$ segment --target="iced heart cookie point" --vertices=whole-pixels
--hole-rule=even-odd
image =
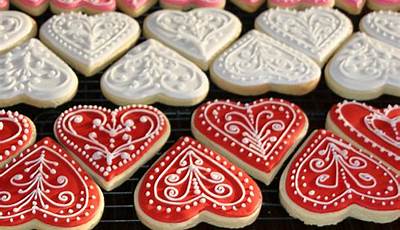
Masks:
[[[98,106],[83,105],[71,108],[62,113],[56,121],[54,127],[55,134],[60,143],[66,147],[81,164],[105,190],[111,190],[121,184],[128,178],[143,164],[153,157],[156,153],[164,144],[168,138],[170,131],[169,123],[165,115],[160,111],[153,107],[144,105],[136,105],[120,107],[114,110],[109,109]]]
[[[159,229],[167,226],[172,229],[184,229],[194,226],[203,221],[221,227],[239,228],[251,224],[257,217],[261,207],[262,197],[260,190],[257,185],[247,174],[218,154],[210,150],[195,140],[188,137],[182,137],[151,167],[136,187],[134,197],[136,211],[141,221],[149,227],[155,229]]]

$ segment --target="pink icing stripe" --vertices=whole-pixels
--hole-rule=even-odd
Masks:
[[[184,7],[188,6],[205,7],[218,7],[224,4],[225,2],[225,0],[161,0],[161,3],[166,4],[180,6]]]
[[[269,3],[274,5],[276,6],[288,8],[286,7],[296,7],[303,4],[303,5],[316,6],[324,6],[329,5],[331,4],[333,0],[269,0]]]
[[[365,3],[365,0],[339,0],[343,2],[343,4],[348,5],[354,8],[359,9],[363,7]]]
[[[8,0],[0,0],[0,10],[7,10],[9,6],[9,4]]]
[[[14,1],[20,3],[18,4],[22,5],[26,7],[29,7],[36,8],[48,3],[48,0],[14,0]]]
[[[120,3],[121,1],[123,5],[131,9],[136,10],[142,7],[147,4],[150,0],[120,0]]]
[[[72,1],[60,0],[51,0],[51,4],[57,7],[58,8],[66,10],[73,10],[78,8],[82,8],[89,9],[97,11],[112,11],[116,9],[116,4],[115,0],[98,0],[94,1],[86,0],[76,0]]]

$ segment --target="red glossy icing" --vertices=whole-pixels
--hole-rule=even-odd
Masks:
[[[333,123],[347,136],[354,142],[361,146],[387,163],[396,170],[400,170],[400,107],[396,106],[392,106],[382,110],[356,102],[343,102],[332,107],[329,113],[329,116]]]
[[[35,128],[28,118],[23,115],[16,112],[7,111],[1,110],[0,113],[0,165],[1,165],[13,157],[27,147],[32,142],[35,137]]]
[[[196,216],[203,211],[207,211],[223,217],[246,217],[257,211],[261,204],[262,196],[257,184],[243,171],[239,168],[233,165],[223,157],[216,153],[208,149],[195,140],[188,137],[182,137],[150,168],[142,180],[137,194],[140,208],[146,215],[158,221],[170,223],[177,223],[186,221]]]
[[[121,107],[115,110],[94,106],[78,106],[65,111],[57,120],[54,128],[56,137],[66,148],[77,156],[95,173],[103,178],[107,181],[111,181],[114,177],[119,175],[129,168],[135,165],[149,150],[162,137],[169,134],[169,124],[167,119],[164,114],[155,108],[150,106],[131,106]]]
[[[208,102],[202,105],[195,111],[193,123],[195,128],[203,135],[210,140],[223,148],[249,165],[262,171],[268,173],[278,164],[297,140],[302,137],[304,128],[308,126],[308,121],[306,116],[300,108],[292,103],[279,99],[274,99],[263,99],[247,104],[230,101],[218,101]]]
[[[32,147],[26,150],[3,169],[0,170],[0,228],[6,226],[16,226],[21,225],[35,219],[51,226],[62,227],[74,227],[82,225],[92,220],[97,212],[101,212],[100,208],[103,208],[102,195],[98,187],[92,180],[80,167],[55,141],[50,138],[44,138]]]
[[[399,176],[382,164],[376,159],[362,152],[328,131],[324,130],[316,130],[308,139],[303,146],[302,150],[297,153],[288,167],[285,184],[286,192],[291,201],[309,211],[317,213],[324,213],[335,212],[346,208],[352,205],[358,205],[371,210],[400,210],[400,180]]]

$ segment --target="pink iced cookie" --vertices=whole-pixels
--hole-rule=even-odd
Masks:
[[[308,8],[311,7],[333,7],[335,3],[335,0],[268,0],[268,6],[271,7],[289,8],[302,9]]]
[[[400,10],[400,0],[368,0],[368,6],[370,9],[377,10],[391,10],[396,11]]]
[[[178,9],[184,10],[194,8],[204,8],[208,7],[215,8],[224,8],[225,4],[225,0],[160,0],[160,3],[163,8]]]
[[[143,14],[144,13],[154,5],[157,3],[157,0],[117,0],[117,4],[119,9],[127,14],[128,14],[134,17],[137,17]]]
[[[251,13],[256,11],[265,1],[266,0],[231,0],[232,4],[233,3],[241,9],[247,12],[249,12]]]
[[[74,11],[83,11],[87,13],[97,13],[101,12],[114,11],[116,8],[116,1],[114,0],[50,0],[50,4],[51,10],[55,13]]]
[[[9,6],[9,4],[8,0],[0,0],[0,10],[7,10]]]
[[[49,1],[47,0],[10,0],[13,5],[25,12],[33,16],[38,16],[42,14],[47,10],[49,3]]]
[[[351,14],[355,15],[360,14],[365,4],[366,0],[336,0],[335,6]]]

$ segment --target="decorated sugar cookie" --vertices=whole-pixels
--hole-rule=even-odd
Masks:
[[[308,126],[308,121],[307,117],[299,107],[290,102],[279,99],[263,99],[249,103],[241,103],[228,100],[208,102],[200,106],[194,113],[192,117],[192,132],[197,139],[214,150],[222,154],[249,173],[250,175],[266,184],[270,184],[276,174],[284,162],[307,132]]]
[[[400,13],[391,11],[380,11],[378,12],[373,12],[363,17],[360,23],[360,29],[368,35],[381,41],[396,47],[400,49]]]
[[[265,3],[265,0],[230,0],[231,2],[241,9],[247,12],[252,13],[256,11],[260,8],[261,5]]]
[[[332,107],[327,117],[327,129],[331,130],[348,141],[363,149],[370,154],[374,155],[396,171],[400,173],[400,108],[398,105],[390,106],[384,109],[377,109],[367,105],[355,101],[351,102],[345,101]]]
[[[157,102],[179,106],[189,106],[197,104],[207,96],[209,85],[207,76],[195,65],[174,51],[153,39],[149,39],[130,50],[125,56],[108,69],[101,79],[101,87],[104,95],[113,102],[120,105],[133,104],[147,104]]]
[[[127,179],[143,164],[153,157],[156,153],[164,144],[167,140],[170,132],[170,128],[169,123],[165,115],[160,111],[153,107],[144,105],[137,105],[122,107],[113,110],[97,106],[89,106],[84,105],[71,108],[62,113],[55,122],[54,129],[55,135],[61,144],[70,152],[104,189],[108,191],[113,189],[121,184]]]
[[[27,15],[23,13],[16,11],[0,11],[0,55],[19,45],[29,39],[35,36],[37,31],[35,21]],[[5,2],[3,2],[0,0],[0,10]]]
[[[256,95],[263,94],[269,91],[275,91],[286,94],[301,95],[308,93],[316,87],[320,78],[321,71],[318,65],[306,56],[256,30],[252,30],[243,36],[229,48],[222,53],[213,63],[210,70],[212,80],[221,88],[236,94],[249,95]]]
[[[352,33],[352,22],[343,14],[336,10],[325,8],[312,8],[304,11],[297,11],[285,9],[271,9],[258,16],[255,23],[255,27],[259,30],[266,33],[277,40],[282,42],[291,47],[305,54],[314,60],[322,67],[328,59],[334,52]]]
[[[35,142],[36,135],[36,131],[35,126],[31,120],[27,117],[17,112],[8,111],[0,110],[0,169],[8,162],[29,146]]]
[[[149,9],[157,3],[157,0],[116,0],[119,10],[123,11],[125,13],[130,15],[134,17],[138,17],[149,10]]]
[[[207,70],[212,60],[240,35],[241,29],[241,23],[239,19],[230,12],[218,9],[208,8],[200,8],[185,12],[173,10],[161,10],[151,14],[145,19],[144,26],[144,32],[146,37],[153,38],[160,41],[171,48],[175,50],[199,66],[202,70]]]
[[[383,42],[372,38],[362,33],[356,33],[350,39],[331,59],[325,69],[325,76],[327,84],[335,93],[345,98],[361,100],[367,100],[377,98],[383,94],[387,94],[396,96],[400,96],[400,81],[399,77],[400,71],[400,50]]]
[[[140,29],[138,23],[132,18],[124,14],[116,12],[108,12],[91,16],[79,13],[74,13],[55,15],[42,25],[40,32],[40,37],[43,42],[58,54],[74,68],[86,76],[91,76],[97,73],[103,69],[113,61],[119,57],[135,43],[140,34]]]
[[[262,204],[262,195],[257,185],[245,172],[228,161],[217,153],[210,150],[195,140],[188,137],[182,137],[152,166],[142,178],[136,187],[134,195],[135,209],[140,220],[148,227],[152,229],[186,229],[195,226],[201,222],[205,222],[219,227],[234,228],[241,228],[254,222],[258,215]]]
[[[335,6],[345,11],[350,14],[355,15],[356,15],[360,14],[363,9],[366,2],[366,0],[336,0],[335,2]]]
[[[78,86],[78,79],[72,69],[45,46],[38,40],[33,38],[28,41],[4,54],[0,55],[0,107],[9,106],[21,103],[29,104],[41,108],[56,107],[70,100],[75,96]]]
[[[274,7],[281,8],[301,9],[303,9],[311,7],[333,7],[336,1],[332,0],[268,0],[268,7],[271,8],[276,8]]]
[[[348,217],[381,223],[391,222],[400,217],[400,177],[372,156],[365,153],[349,144],[327,130],[316,130],[310,136],[296,154],[283,173],[280,182],[280,201],[290,215],[301,220],[306,224],[325,225],[335,224]]]
[[[375,10],[384,10],[399,11],[400,9],[400,0],[368,0],[368,2],[367,4],[370,9]]]
[[[0,0],[0,11],[3,10],[7,10],[9,7],[9,1],[7,0]]]
[[[164,8],[177,9],[181,10],[185,10],[198,7],[201,8],[203,7],[208,8],[224,8],[225,4],[225,0],[160,0],[160,5]]]
[[[0,229],[93,229],[101,218],[104,207],[103,195],[100,189],[78,164],[53,139],[46,137],[26,150],[17,157],[10,163],[0,170],[0,182],[1,186],[0,191]]]
[[[49,5],[49,0],[9,0],[10,2],[11,3],[19,9],[33,16],[38,16],[43,14],[47,9]]]

